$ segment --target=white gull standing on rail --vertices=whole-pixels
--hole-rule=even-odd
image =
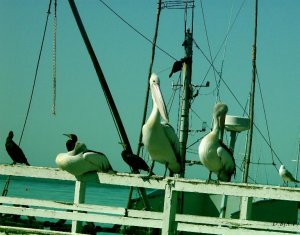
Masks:
[[[167,170],[168,167],[171,174],[176,173],[180,173],[181,169],[180,162],[179,141],[177,136],[173,128],[169,123],[167,110],[160,90],[159,83],[159,79],[156,74],[152,74],[149,80],[153,103],[153,108],[151,113],[148,119],[142,128],[142,141],[144,145],[149,153],[153,162],[150,170],[150,174],[152,171],[154,166],[154,162],[157,161],[165,165]],[[161,123],[161,117],[165,122],[166,123]],[[164,177],[166,174],[166,170],[165,172]]]
[[[284,165],[281,165],[279,170],[279,174],[282,178],[285,184],[286,183],[288,186],[288,182],[300,183],[299,182],[299,181],[295,179],[291,173],[286,169]]]
[[[211,179],[211,173],[213,172],[218,175],[218,180],[223,181],[229,182],[231,180],[231,176],[235,173],[236,168],[234,158],[232,152],[222,141],[224,133],[225,122],[225,118],[228,108],[226,104],[221,103],[217,103],[214,107],[213,116],[213,128],[211,132],[204,137],[200,143],[199,148],[199,155],[201,163],[210,171],[208,181],[212,180]]]

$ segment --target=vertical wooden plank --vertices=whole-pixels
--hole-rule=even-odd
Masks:
[[[177,209],[177,202],[178,192],[173,190],[172,184],[168,183],[166,186],[165,192],[163,218],[162,231],[162,235],[164,235],[175,234],[176,230],[175,222],[175,218]]]
[[[221,203],[220,208],[220,212],[219,217],[221,218],[225,218],[227,206],[228,196],[226,195],[224,195],[223,194]]]
[[[251,197],[241,197],[240,214],[240,219],[245,219],[243,220],[251,219],[252,208],[252,204],[253,198]]]
[[[75,186],[74,199],[74,203],[84,203],[85,199],[86,187],[86,182],[76,181]],[[82,228],[82,222],[80,221],[72,221],[72,233],[77,233],[81,232]],[[75,211],[74,211],[73,213],[79,213]]]

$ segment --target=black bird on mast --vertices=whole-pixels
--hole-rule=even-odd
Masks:
[[[187,62],[188,59],[187,58],[183,58],[178,61],[175,61],[172,67],[172,69],[169,75],[169,79],[173,74],[174,73],[175,73],[182,70],[183,64],[183,63]]]
[[[22,150],[13,140],[14,135],[13,131],[10,131],[6,140],[5,146],[7,151],[7,152],[13,161],[13,164],[19,163],[21,164],[25,164],[29,166],[30,166],[25,155]]]
[[[68,141],[67,139],[66,146],[66,147],[68,151],[72,151],[73,150],[78,139],[76,135],[74,134],[62,134],[64,135],[70,138],[69,139]]]

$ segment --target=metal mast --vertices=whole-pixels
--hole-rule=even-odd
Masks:
[[[257,28],[258,8],[258,0],[256,0],[255,3],[255,19],[254,38],[254,42],[252,48],[252,81],[250,97],[249,113],[250,123],[250,127],[247,139],[246,153],[245,158],[244,167],[243,182],[247,184],[248,177],[250,160],[252,145],[253,132],[254,112],[255,89],[256,83],[256,50],[257,32]]]
[[[180,121],[180,134],[179,138],[180,146],[181,165],[183,168],[183,172],[182,170],[181,176],[184,177],[185,170],[186,150],[187,141],[188,137],[189,123],[189,117],[190,101],[192,94],[191,80],[192,68],[192,50],[193,36],[189,29],[185,32],[185,40],[183,44],[183,45],[185,49],[185,55],[183,67],[184,72],[183,83],[182,103]]]
[[[128,152],[129,150],[132,154],[132,149],[126,132],[116,106],[109,88],[104,75],[101,68],[95,53],[89,39],[82,22],[74,0],[69,0],[69,4],[70,6],[78,27],[82,37],[90,56],[92,61],[100,83],[108,103],[110,110],[111,108],[112,115],[115,121],[116,125],[117,128],[123,143],[127,146]],[[149,208],[149,204],[146,193],[145,189],[141,188],[139,188],[142,198],[147,209]]]

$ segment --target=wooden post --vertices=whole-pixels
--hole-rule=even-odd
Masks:
[[[162,235],[166,235],[175,234],[176,230],[175,222],[175,218],[177,209],[177,199],[178,193],[172,189],[173,187],[172,183],[171,182],[167,184],[166,185],[165,193],[164,204],[163,218],[162,229]]]
[[[74,200],[74,204],[84,203],[85,199],[86,185],[86,183],[81,181],[76,181],[75,185]],[[77,233],[81,232],[82,228],[82,222],[80,221],[72,221],[72,233]],[[79,213],[75,211],[74,211],[73,213]]]
[[[240,212],[240,219],[244,219],[245,220],[251,219],[252,205],[253,198],[251,197],[241,197]]]

